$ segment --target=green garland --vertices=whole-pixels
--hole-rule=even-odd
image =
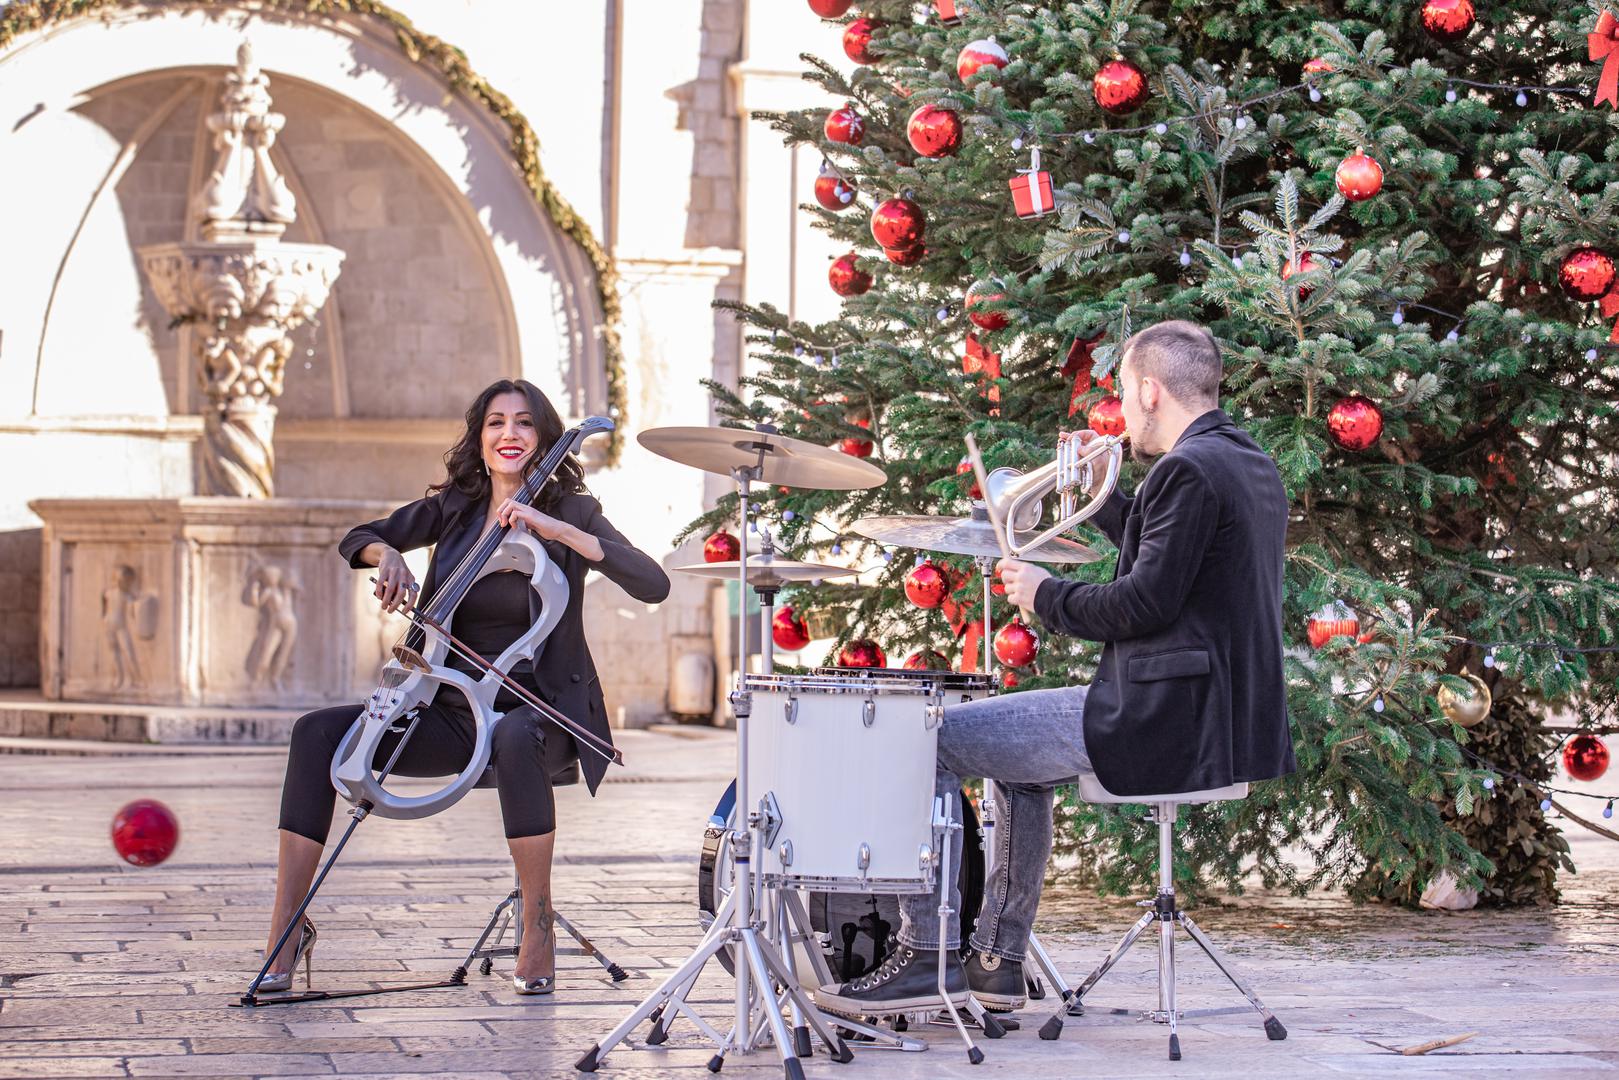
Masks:
[[[610,437],[606,463],[615,465],[622,449],[627,402],[622,349],[618,329],[621,314],[617,268],[588,225],[547,179],[540,164],[538,139],[526,119],[513,103],[470,67],[464,52],[435,36],[421,32],[404,15],[375,0],[201,0],[179,0],[172,6],[227,7],[276,11],[296,17],[364,16],[388,25],[405,55],[414,63],[429,65],[452,87],[483,105],[510,129],[510,151],[530,191],[558,228],[585,251],[594,269],[603,317],[602,337],[607,383],[607,413],[619,426]],[[6,50],[19,35],[123,7],[152,6],[152,0],[17,0],[0,12],[0,51]]]

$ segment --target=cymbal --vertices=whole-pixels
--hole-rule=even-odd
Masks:
[[[852,527],[854,532],[879,542],[934,552],[971,556],[1000,557],[1002,552],[988,517],[980,517],[975,514],[970,517],[952,517],[925,515],[872,516],[857,520]],[[1039,563],[1086,563],[1099,560],[1101,556],[1086,545],[1058,537],[1026,552],[1021,558],[1025,561]]]
[[[758,465],[763,450],[762,482],[809,489],[850,490],[877,486],[887,481],[886,473],[875,465],[829,447],[781,435],[757,432],[739,428],[671,426],[644,430],[637,435],[638,443],[660,456],[715,474],[731,476],[734,469]]]
[[[787,584],[855,574],[856,570],[846,567],[779,559],[762,556],[750,556],[748,563],[748,583],[755,589],[778,588]],[[737,580],[740,564],[737,560],[672,567],[675,571],[712,579]]]

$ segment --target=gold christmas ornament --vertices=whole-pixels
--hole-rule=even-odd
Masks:
[[[1480,677],[1469,673],[1459,675],[1471,684],[1471,693],[1456,692],[1447,685],[1442,685],[1436,695],[1439,706],[1446,718],[1465,728],[1475,726],[1487,717],[1493,704],[1492,696],[1489,687]]]

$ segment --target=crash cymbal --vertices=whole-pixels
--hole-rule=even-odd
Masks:
[[[754,588],[777,588],[788,584],[856,574],[855,569],[827,564],[820,564],[781,559],[760,555],[748,559],[748,582]],[[737,560],[673,567],[675,571],[713,579],[736,580],[740,564]]]
[[[859,519],[851,526],[854,532],[882,543],[934,552],[972,556],[1001,557],[1001,549],[990,521],[978,511],[969,517],[955,517],[920,515],[875,516]],[[1099,560],[1102,556],[1084,544],[1058,537],[1026,552],[1021,558],[1025,561],[1039,563],[1086,563]]]
[[[739,428],[670,426],[644,430],[636,438],[641,445],[658,455],[712,473],[731,477],[735,469],[758,465],[763,451],[762,476],[754,478],[762,482],[802,488],[830,490],[851,490],[877,486],[887,481],[886,473],[875,465],[832,448],[778,434],[757,432]]]

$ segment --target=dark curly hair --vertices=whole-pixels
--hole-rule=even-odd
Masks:
[[[527,463],[525,474],[539,464],[564,432],[563,420],[545,394],[536,386],[525,380],[500,379],[489,385],[474,400],[465,414],[466,431],[444,456],[447,475],[445,480],[428,488],[428,494],[434,494],[452,487],[476,502],[488,498],[491,491],[491,480],[484,468],[481,440],[485,417],[492,399],[504,393],[520,393],[526,398],[537,436],[537,447]],[[584,491],[584,471],[574,455],[568,454],[532,504],[543,512],[552,513],[563,495]]]

